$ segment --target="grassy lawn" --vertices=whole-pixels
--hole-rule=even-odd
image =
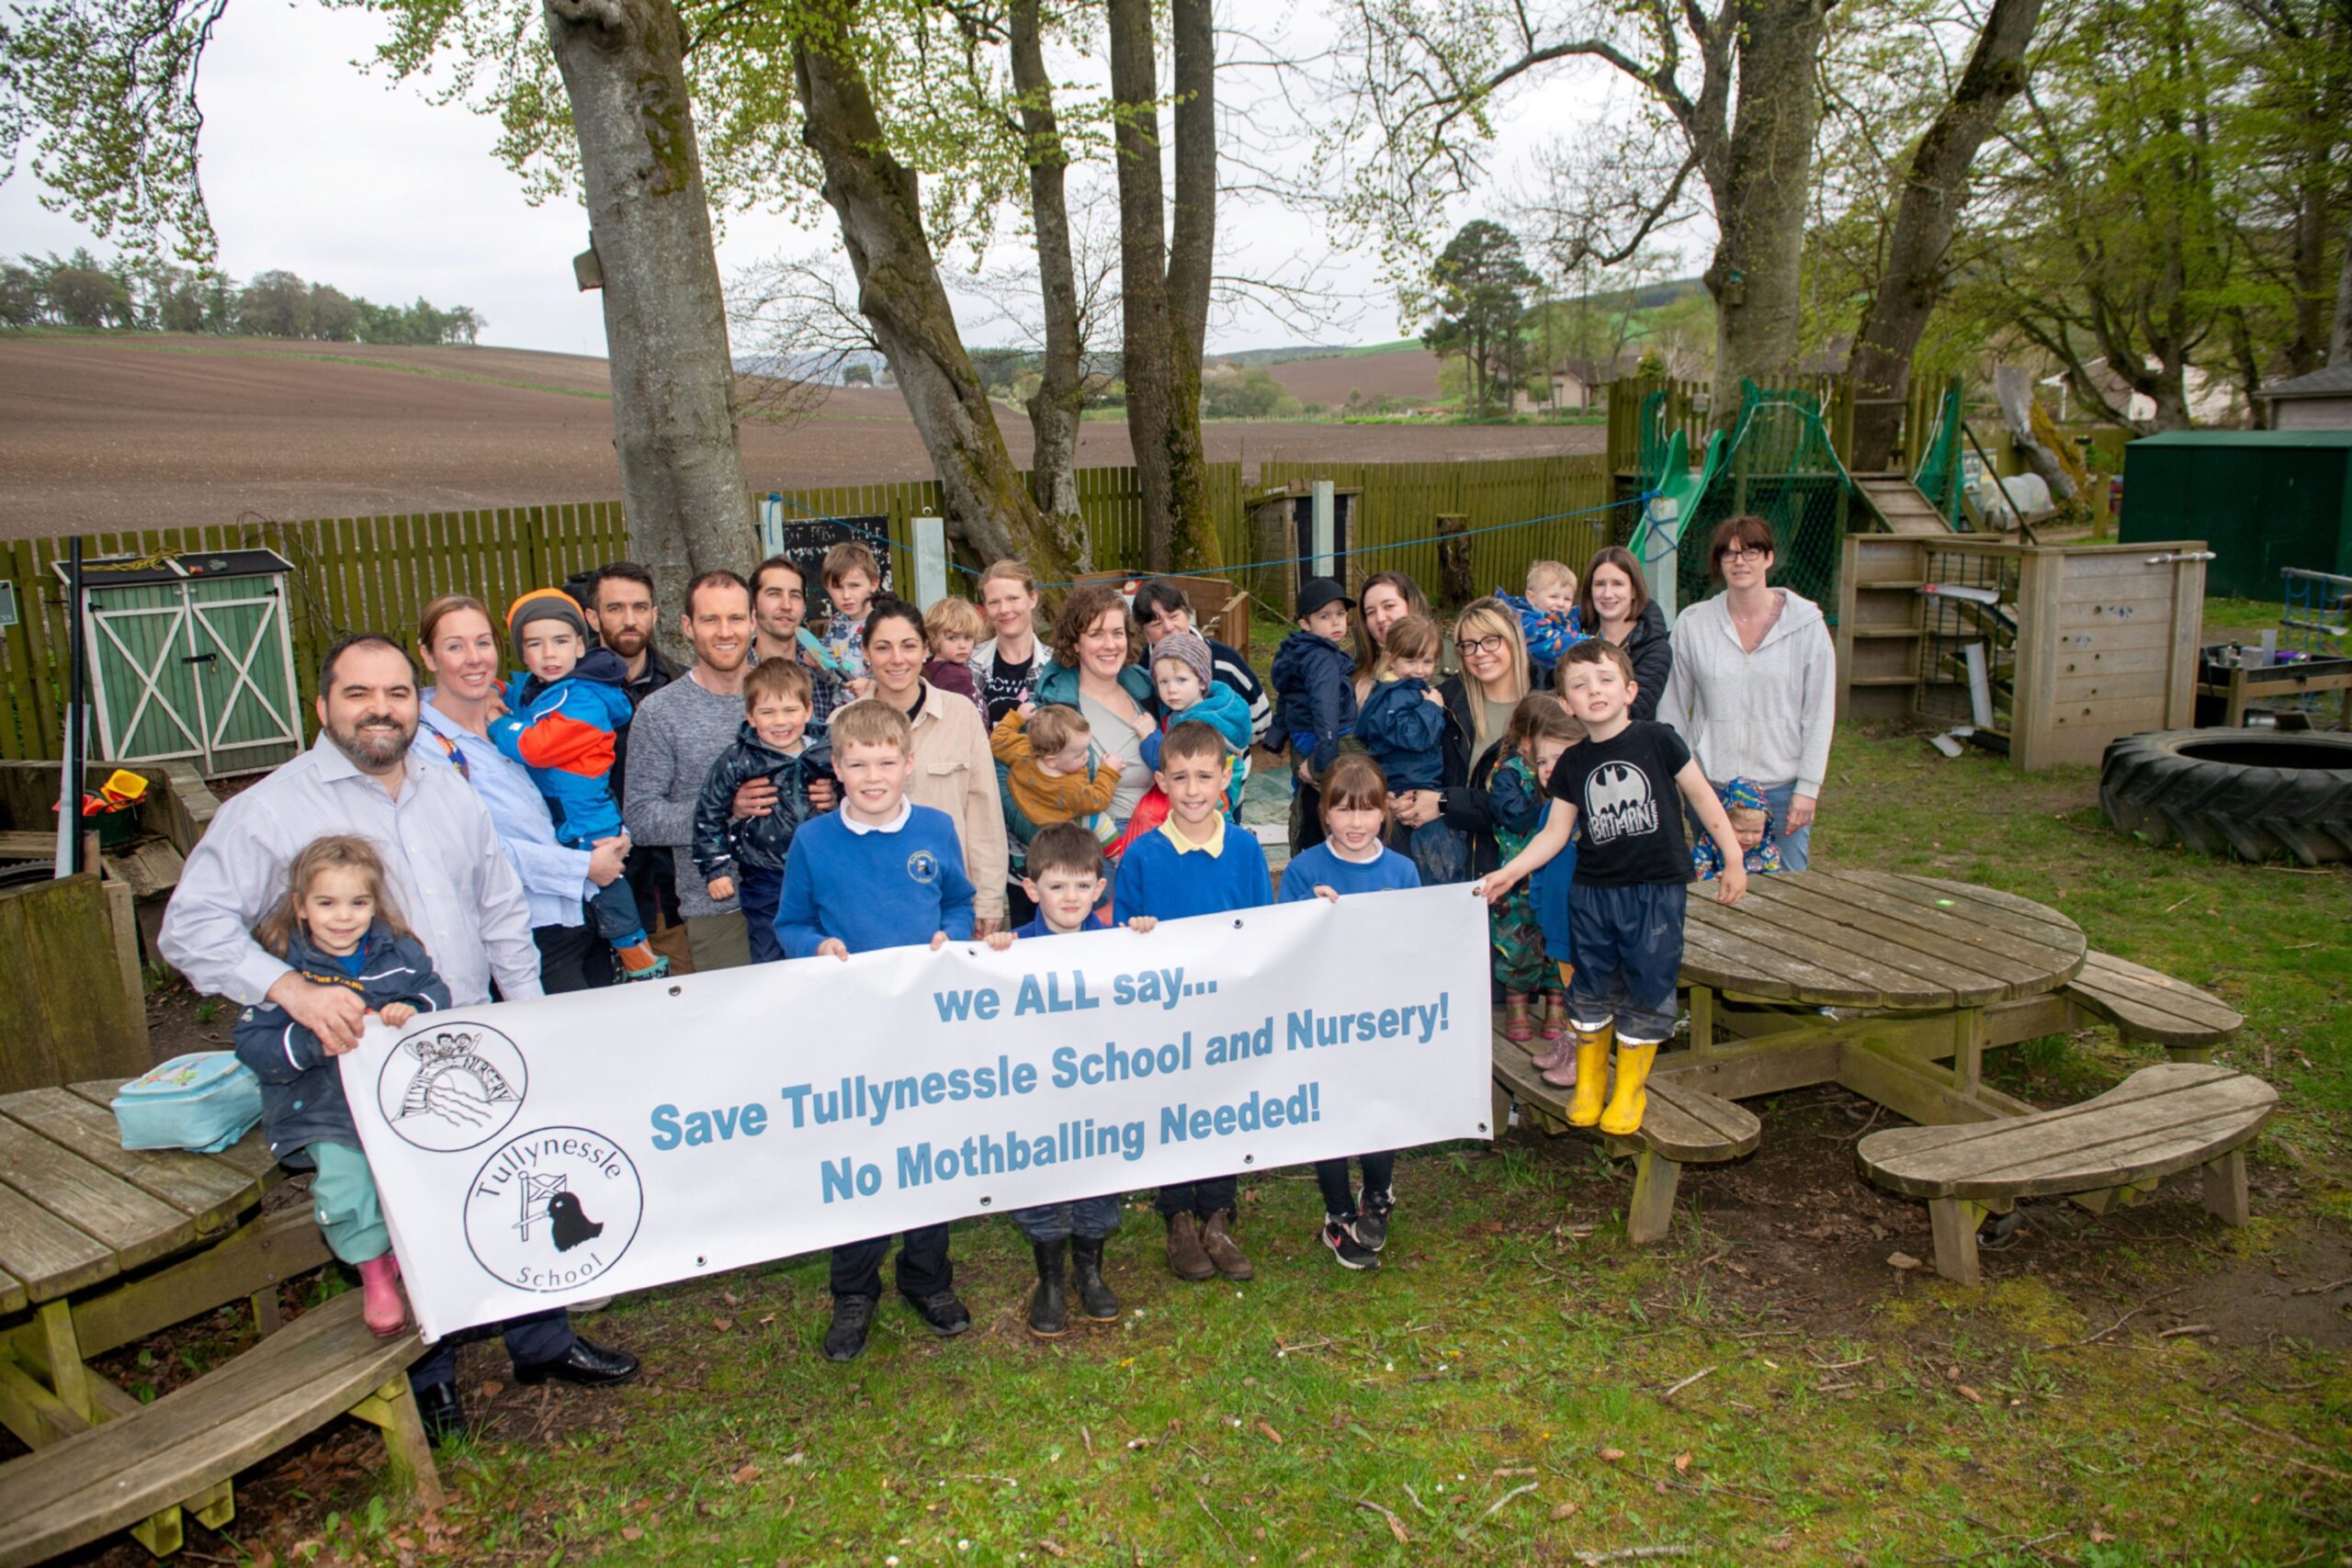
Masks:
[[[1385,1269],[1342,1274],[1313,1239],[1320,1207],[1305,1172],[1272,1173],[1246,1186],[1243,1234],[1261,1271],[1250,1284],[1182,1285],[1160,1264],[1158,1221],[1135,1207],[1111,1249],[1126,1319],[1045,1346],[1024,1333],[1027,1251],[1001,1220],[959,1228],[956,1266],[977,1330],[942,1345],[892,1301],[863,1363],[828,1367],[815,1352],[826,1303],[822,1260],[795,1260],[624,1302],[584,1326],[646,1357],[639,1384],[603,1395],[508,1389],[503,1356],[467,1350],[463,1382],[485,1436],[444,1459],[457,1501],[435,1521],[391,1523],[364,1471],[284,1504],[267,1546],[279,1559],[548,1563],[1566,1563],[1635,1547],[1677,1547],[1702,1564],[2339,1564],[2352,1538],[2352,875],[2232,865],[2138,845],[2106,827],[2088,770],[2023,777],[1986,756],[1944,761],[1919,739],[1841,731],[1814,852],[1826,862],[1954,875],[2051,902],[2082,923],[2093,943],[2221,993],[2251,1020],[2227,1059],[2278,1084],[2286,1108],[2256,1148],[2255,1224],[2233,1233],[2202,1214],[2192,1179],[2103,1220],[2058,1202],[2030,1204],[2027,1239],[1985,1259],[1989,1288],[1972,1293],[1885,1258],[1929,1254],[1923,1212],[1867,1188],[1848,1152],[1867,1106],[1820,1089],[1764,1104],[1765,1146],[1747,1163],[1685,1174],[1690,1218],[1661,1248],[1630,1248],[1620,1220],[1628,1177],[1579,1139],[1439,1147],[1407,1157]],[[2000,1087],[2046,1104],[2090,1094],[2159,1055],[2100,1033],[2007,1052]]]

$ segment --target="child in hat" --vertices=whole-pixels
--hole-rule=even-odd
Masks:
[[[1297,768],[1299,789],[1294,798],[1291,830],[1293,854],[1322,839],[1317,787],[1353,733],[1359,711],[1353,682],[1354,660],[1346,646],[1353,602],[1337,580],[1313,577],[1302,585],[1295,607],[1296,630],[1283,641],[1271,669],[1279,706],[1274,730],[1266,743],[1274,748],[1286,734]]]

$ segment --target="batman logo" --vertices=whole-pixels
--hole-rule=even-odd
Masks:
[[[1584,790],[1584,828],[1589,840],[1597,844],[1655,831],[1658,825],[1657,807],[1645,773],[1628,762],[1611,761],[1601,764],[1587,778]]]

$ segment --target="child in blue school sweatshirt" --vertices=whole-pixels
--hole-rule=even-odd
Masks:
[[[1211,725],[1185,720],[1171,727],[1163,737],[1155,781],[1169,801],[1169,815],[1159,828],[1135,840],[1120,862],[1114,891],[1114,911],[1121,920],[1141,916],[1161,920],[1261,907],[1274,902],[1263,852],[1253,834],[1228,820],[1222,807],[1227,768],[1227,742]],[[1230,1234],[1238,1202],[1238,1177],[1225,1176],[1162,1186],[1156,1205],[1167,1223],[1169,1264],[1180,1278],[1198,1282],[1220,1273],[1232,1280],[1250,1280],[1255,1271]]]
[[[1123,1195],[1109,1193],[1068,1201],[1020,1208],[1012,1216],[1031,1242],[1039,1280],[1030,1304],[1028,1329],[1042,1339],[1060,1337],[1068,1327],[1070,1285],[1074,1284],[1081,1315],[1096,1324],[1118,1321],[1122,1306],[1102,1274],[1106,1240],[1119,1226]],[[1073,822],[1057,822],[1039,829],[1029,845],[1021,886],[1038,910],[1032,920],[1016,931],[990,934],[990,948],[1002,952],[1017,942],[1109,930],[1100,908],[1106,887],[1104,854],[1092,831]],[[1132,930],[1148,931],[1156,922],[1140,915],[1126,922]],[[1074,1279],[1065,1283],[1064,1251],[1068,1251]]]
[[[800,827],[792,843],[775,920],[775,937],[788,960],[827,955],[845,961],[853,953],[906,945],[937,946],[973,935],[975,897],[954,823],[944,812],[912,804],[905,795],[912,765],[912,731],[908,716],[881,700],[868,698],[836,710],[829,726],[842,807]],[[826,1359],[845,1363],[863,1354],[879,1299],[881,1265],[891,1239],[887,1235],[833,1247],[831,1257],[832,1317],[822,1345]],[[946,1223],[912,1228],[903,1235],[896,1269],[897,1288],[933,1331],[944,1337],[959,1335],[970,1327],[969,1313],[954,1293]]]
[[[1286,903],[1421,886],[1413,861],[1384,846],[1381,837],[1388,823],[1388,785],[1378,765],[1367,757],[1341,756],[1325,780],[1319,803],[1326,837],[1286,864],[1279,901]],[[1348,1158],[1318,1160],[1314,1167],[1327,1211],[1319,1238],[1341,1267],[1356,1270],[1379,1268],[1394,1206],[1394,1150],[1359,1156],[1363,1179],[1360,1195],[1350,1188]]]

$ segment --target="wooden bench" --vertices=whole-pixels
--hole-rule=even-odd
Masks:
[[[361,1321],[361,1295],[356,1290],[329,1301],[198,1380],[142,1406],[100,1379],[102,1419],[94,1425],[51,1395],[41,1416],[69,1436],[0,1467],[0,1568],[20,1568],[149,1520],[139,1539],[158,1556],[179,1549],[176,1506],[185,1504],[213,1529],[228,1524],[235,1509],[227,1483],[236,1473],[346,1412],[382,1429],[392,1469],[426,1510],[444,1500],[428,1443],[404,1371],[422,1350],[413,1333],[390,1339],[377,1338]],[[159,1514],[172,1520],[166,1533],[152,1527]]]
[[[1661,1055],[1646,1086],[1647,1108],[1641,1129],[1624,1137],[1602,1134],[1596,1128],[1573,1128],[1566,1119],[1572,1092],[1545,1083],[1532,1063],[1540,1043],[1514,1043],[1497,1032],[1493,1037],[1493,1072],[1496,1088],[1495,1126],[1498,1134],[1508,1124],[1509,1100],[1517,1099],[1525,1120],[1555,1135],[1575,1130],[1596,1136],[1611,1155],[1634,1158],[1636,1177],[1627,1213],[1628,1239],[1640,1246],[1662,1240],[1670,1227],[1680,1167],[1691,1163],[1711,1163],[1741,1157],[1757,1148],[1761,1128],[1757,1116],[1736,1103],[1677,1081],[1672,1075],[1674,1054]]]
[[[2216,997],[2160,973],[2103,953],[2088,953],[2083,969],[2062,993],[2078,1007],[2116,1026],[2125,1040],[2139,1039],[2165,1046],[2176,1061],[2211,1062],[2211,1048],[2234,1037],[2245,1025],[2244,1016]]]
[[[2075,1105],[2020,1117],[1960,1125],[1901,1128],[1870,1134],[1857,1147],[1861,1170],[1881,1187],[1928,1201],[1938,1272],[1966,1286],[1980,1283],[1976,1233],[1985,1214],[2009,1212],[2020,1197],[2068,1195],[2098,1213],[2151,1193],[2165,1176],[2201,1166],[2205,1207],[2229,1224],[2245,1224],[2248,1206],[2244,1149],[2277,1108],[2276,1091],[2261,1080],[2210,1064],[2171,1063],[2140,1069],[2108,1092]]]

